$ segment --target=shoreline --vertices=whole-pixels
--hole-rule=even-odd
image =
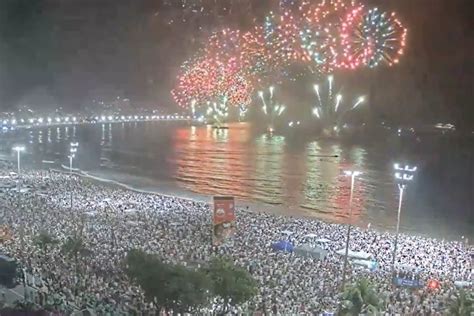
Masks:
[[[185,189],[179,189],[168,184],[162,185],[152,182],[158,182],[151,179],[113,171],[107,175],[106,172],[88,171],[80,170],[80,172],[75,171],[75,175],[80,176],[86,179],[106,185],[116,186],[124,189],[139,193],[158,195],[209,204],[213,203],[213,196],[192,192]],[[288,208],[284,206],[268,204],[264,202],[256,202],[248,201],[235,197],[235,203],[237,208],[246,208],[253,213],[266,213],[281,216],[306,218],[316,220],[323,220],[307,214],[308,212],[300,211],[289,213]],[[121,176],[129,178],[135,178],[134,180],[142,182],[146,181],[151,183],[146,185],[135,183],[131,184],[119,179]],[[67,170],[55,170],[60,172],[64,172]],[[329,220],[325,222],[331,223]]]
[[[117,178],[118,172],[108,172],[116,175],[108,178],[102,171],[102,174],[97,174],[97,171],[91,171],[75,170],[72,174],[102,185],[108,185],[138,193],[158,195],[186,200],[190,201],[206,203],[212,206],[212,196],[191,192],[182,189],[170,188],[165,189],[157,184],[141,187],[138,183],[137,185],[124,182]],[[236,208],[244,209],[248,212],[256,214],[261,213],[276,216],[292,217],[315,221],[320,221],[327,224],[345,226],[348,224],[344,222],[337,222],[321,216],[312,216],[307,214],[310,212],[299,211],[290,213],[288,208],[284,206],[278,206],[267,204],[263,202],[250,202],[235,198]],[[400,234],[408,236],[415,236],[435,240],[439,242],[462,241],[461,239],[450,238],[430,235],[417,232],[408,231],[400,231]],[[366,230],[370,230],[382,233],[395,234],[394,229],[388,229],[374,225],[369,228],[363,226],[358,223],[353,223],[353,227],[362,231]],[[124,173],[120,175],[132,178],[140,178],[137,176],[130,175]],[[63,173],[67,172],[66,168],[62,170],[54,169],[50,169],[53,171]],[[146,179],[152,182],[152,179]],[[467,244],[470,245],[472,241]]]
[[[184,188],[179,188],[173,181],[160,181],[145,177],[111,169],[95,170],[87,170],[73,169],[73,174],[103,185],[108,185],[117,187],[139,193],[148,194],[159,195],[198,202],[206,203],[212,206],[212,196],[207,195],[190,191]],[[277,205],[269,204],[263,201],[251,201],[245,200],[235,197],[235,201],[236,207],[256,214],[260,213],[278,216],[301,218],[308,220],[319,221],[329,224],[346,226],[348,222],[344,220],[340,221],[333,221],[330,216],[325,216],[325,212],[314,213],[304,209],[291,208],[284,205]],[[409,236],[416,236],[441,241],[462,241],[462,236],[430,234],[412,230],[408,231],[402,229],[399,233]],[[372,230],[381,233],[395,234],[395,227],[390,228],[372,223],[369,228],[364,223],[356,222],[352,222],[354,227],[361,230]],[[68,173],[68,167],[61,164],[48,169],[53,172]],[[0,161],[14,163],[14,159],[6,155],[0,155]],[[468,235],[467,238],[471,244],[474,237]]]

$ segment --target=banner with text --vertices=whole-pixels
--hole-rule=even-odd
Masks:
[[[235,206],[234,197],[229,197],[215,196],[213,199],[214,203],[213,220],[213,245],[222,245],[231,241],[232,237],[235,232],[235,222],[236,218],[235,213]]]

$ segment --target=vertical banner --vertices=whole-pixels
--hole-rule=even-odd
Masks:
[[[234,197],[223,197],[215,196],[213,199],[214,204],[213,219],[213,245],[222,245],[230,241],[235,231],[235,208]]]

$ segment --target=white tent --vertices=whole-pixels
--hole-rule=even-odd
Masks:
[[[327,254],[326,250],[319,247],[315,247],[307,244],[304,244],[294,248],[294,253],[306,257],[311,257],[316,258],[320,260],[324,260]]]
[[[281,234],[288,235],[288,236],[293,234],[293,232],[288,230],[285,230],[281,231]]]
[[[366,252],[360,251],[353,251],[349,249],[348,253],[348,257],[357,259],[368,260],[372,258],[374,256],[371,254]],[[345,248],[344,248],[337,251],[335,252],[340,255],[345,256]]]
[[[357,259],[352,261],[352,263],[356,265],[362,266],[368,269],[376,269],[377,265],[377,262],[369,260],[364,260]]]
[[[131,209],[127,209],[123,212],[128,213],[134,213],[138,212],[136,209],[132,208]]]
[[[330,243],[331,241],[331,240],[324,238],[319,238],[321,239],[317,239],[316,242],[319,243]]]
[[[458,288],[468,288],[472,286],[473,284],[472,282],[466,281],[454,281],[454,285]]]

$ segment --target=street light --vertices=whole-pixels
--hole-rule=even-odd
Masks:
[[[25,147],[20,145],[18,146],[13,147],[13,151],[14,149],[17,153],[17,163],[18,177],[20,177],[20,153],[24,151],[25,151]]]
[[[77,151],[79,144],[78,142],[73,143],[72,141],[70,144],[70,155],[68,156],[70,164],[69,168],[70,184],[70,201],[71,209],[72,211],[73,203],[73,196],[72,177],[72,166],[73,158],[75,158],[75,155]]]
[[[21,190],[20,173],[20,153],[25,150],[25,146],[19,145],[16,146],[12,148],[17,152],[17,163],[18,171],[17,184],[17,188],[18,208],[20,209],[22,208],[21,197],[21,193],[20,195]],[[23,257],[25,253],[24,242],[24,223],[25,222],[21,221],[20,230],[20,240],[21,254]],[[26,287],[26,277],[25,273],[23,273],[23,277],[24,297],[26,301],[28,299],[28,295]]]
[[[70,155],[68,156],[70,160],[70,175],[72,175],[72,161],[74,157],[75,159],[75,154],[76,154],[79,143],[75,142],[77,143],[70,143]]]
[[[345,285],[346,279],[346,273],[348,261],[348,253],[349,249],[350,235],[352,227],[352,210],[353,192],[355,180],[355,176],[356,177],[362,174],[363,173],[359,171],[355,171],[347,170],[343,172],[347,176],[351,177],[351,187],[350,191],[349,210],[349,222],[346,241],[346,244],[344,260],[343,273],[342,286],[343,290]]]
[[[404,191],[409,181],[412,181],[414,177],[414,173],[418,170],[416,166],[412,167],[407,165],[402,166],[398,163],[394,164],[395,174],[394,173],[395,178],[398,183],[399,193],[399,201],[397,219],[396,235],[393,252],[392,265],[392,273],[394,272],[396,255],[398,242],[399,230],[400,223],[401,209]]]

